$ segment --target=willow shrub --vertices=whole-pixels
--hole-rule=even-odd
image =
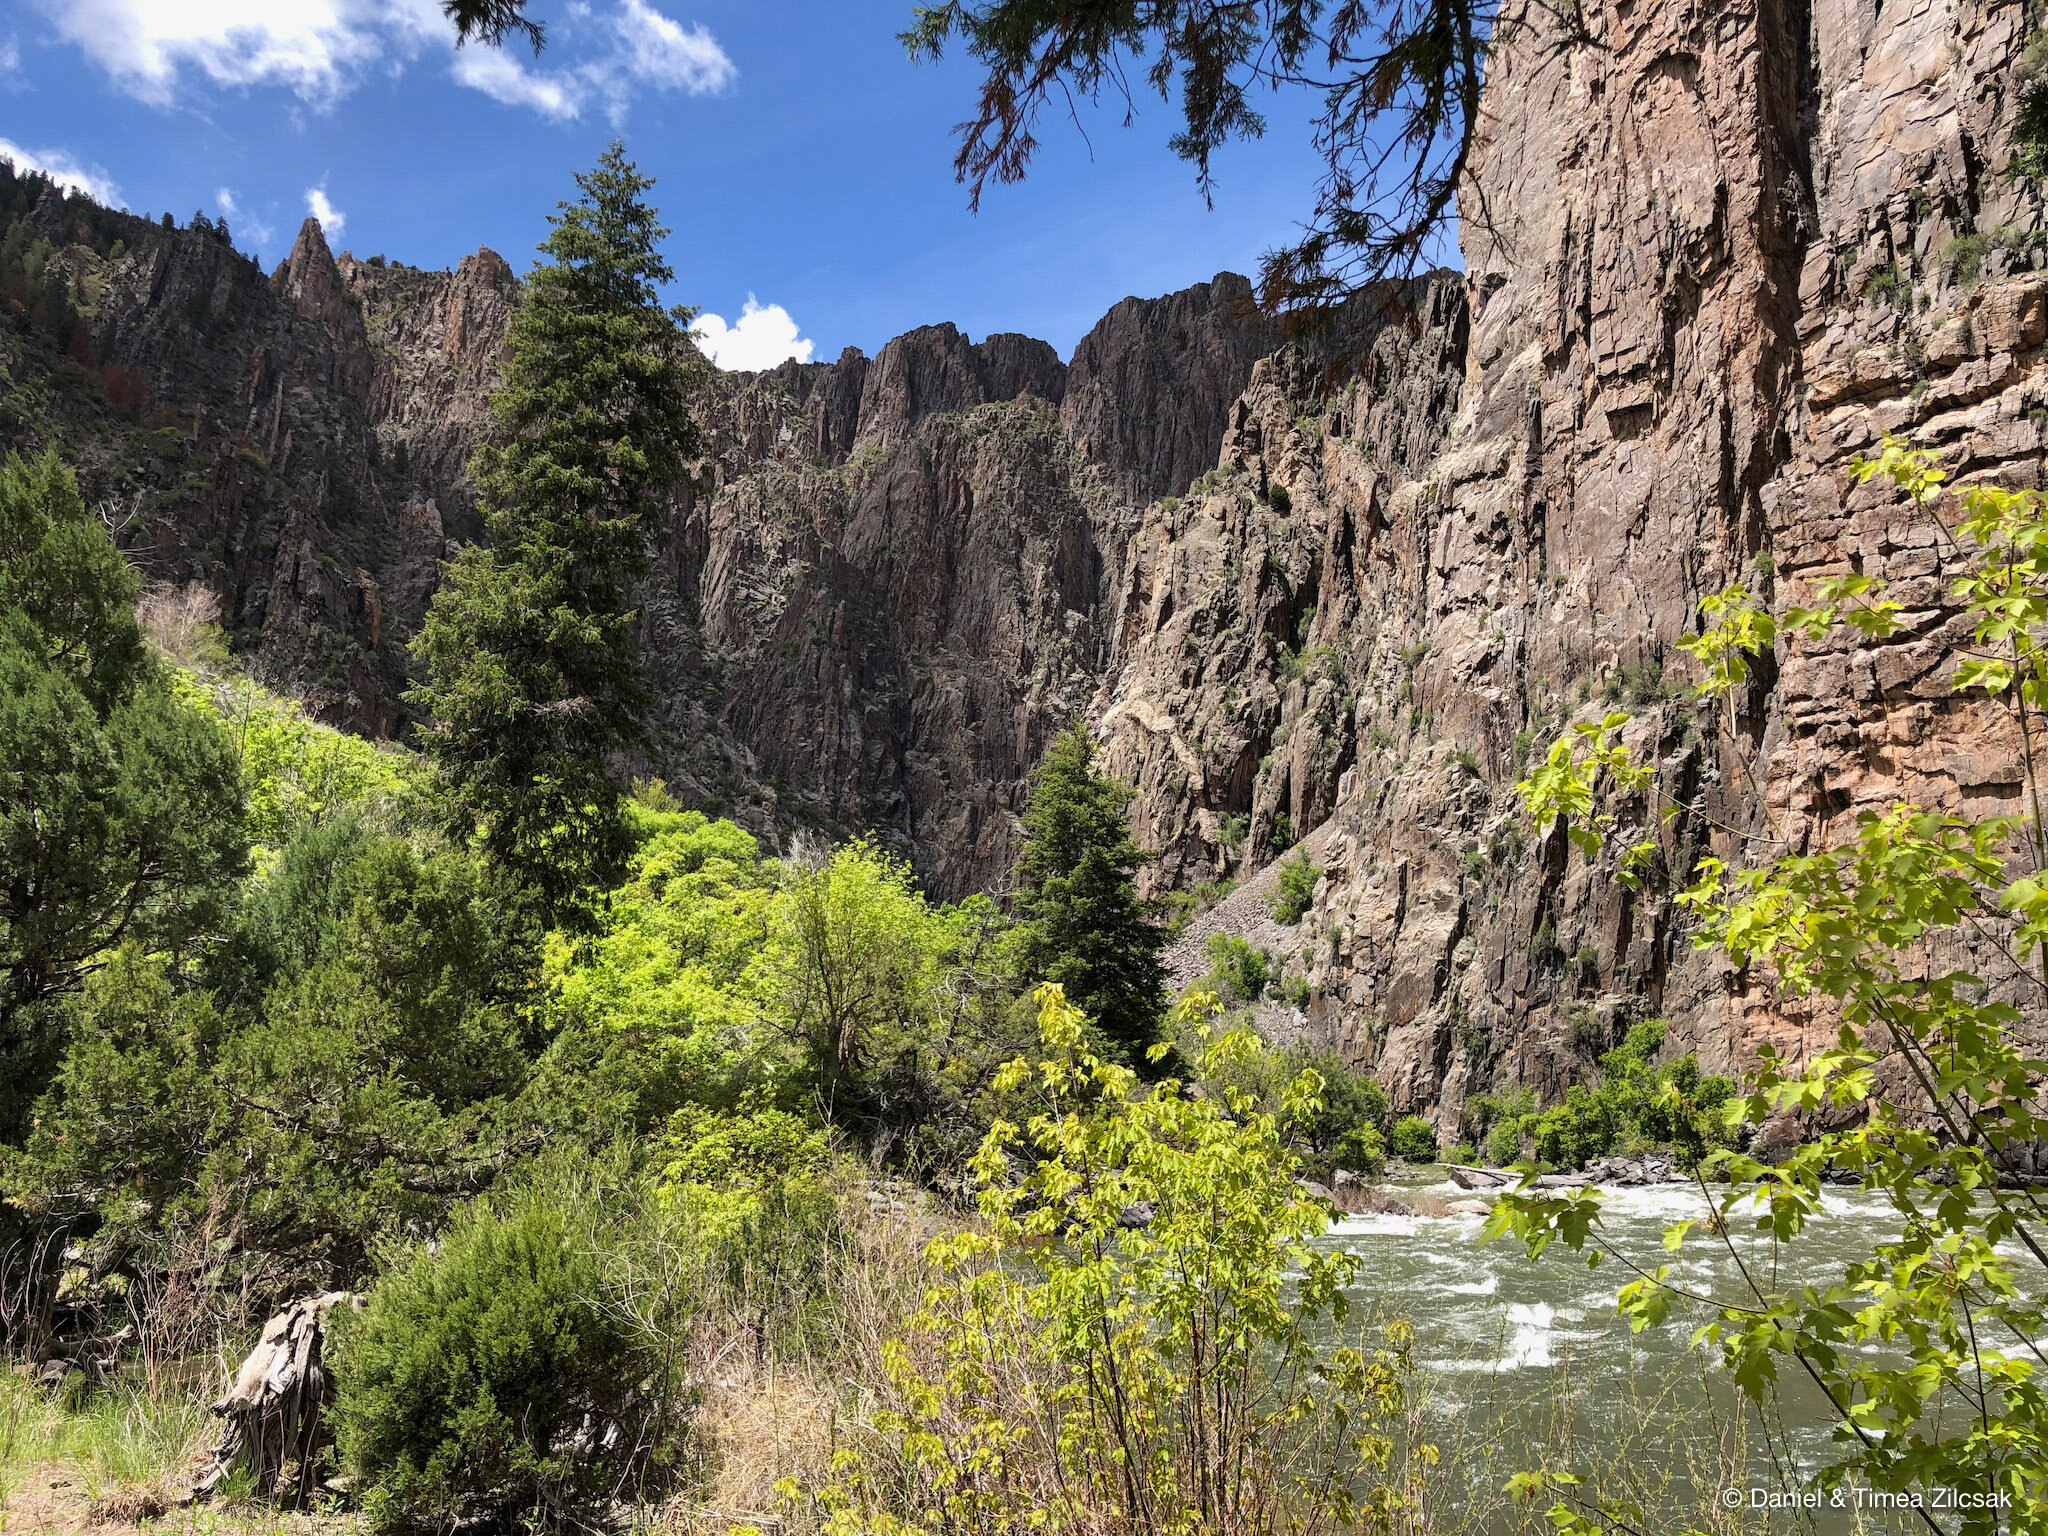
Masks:
[[[1775,825],[1755,844],[1724,838],[1732,862],[1703,857],[1679,899],[1698,919],[1695,942],[1751,969],[1795,1009],[1839,1016],[1837,1042],[1800,1065],[1765,1048],[1747,1093],[1729,1104],[1731,1128],[1795,1110],[1837,1125],[1776,1167],[1730,1149],[1704,1159],[1702,1173],[1727,1182],[1716,1223],[1676,1222],[1664,1236],[1672,1261],[1644,1269],[1608,1240],[1597,1190],[1547,1196],[1525,1189],[1500,1201],[1489,1231],[1514,1233],[1536,1255],[1555,1242],[1633,1273],[1617,1304],[1638,1331],[1689,1314],[1742,1393],[1763,1403],[1785,1370],[1809,1379],[1833,1406],[1840,1457],[1820,1474],[1835,1489],[1853,1482],[1903,1497],[1925,1529],[1978,1533],[2048,1529],[2048,1405],[2039,1380],[2048,1274],[2048,1214],[2024,1176],[2048,1136],[2048,1067],[2015,1026],[2042,1018],[2048,999],[2048,829],[2039,812],[2037,742],[2048,702],[2048,505],[2041,493],[1978,485],[1959,490],[1960,525],[1937,531],[1969,629],[1952,686],[2004,715],[2019,748],[2029,814],[1970,817],[1905,804],[1861,815],[1854,835],[1829,848],[1798,854]],[[1624,737],[1631,717],[1617,711],[1562,738],[1518,789],[1537,824],[1561,823],[1587,859],[1611,859],[1624,880],[1655,870],[1664,851],[1657,832],[1684,808],[1666,805],[1657,768],[1637,761]],[[1702,700],[1729,703],[1781,637],[1781,618],[1738,585],[1705,600],[1703,632],[1681,643],[1703,663]],[[1848,1169],[1891,1207],[1865,1255],[1825,1280],[1804,1281],[1799,1247],[1829,1169]],[[1900,631],[1902,608],[1878,579],[1850,573],[1820,583],[1819,606],[1784,611],[1783,638],[1885,640]],[[1518,1478],[1516,1491],[1551,1504],[1550,1522],[1567,1533],[1639,1529],[1643,1517],[1555,1469]],[[1891,479],[1931,521],[1946,479],[1931,457],[1890,438],[1858,473]],[[1696,1251],[1700,1240],[1735,1261],[1722,1284]],[[1976,952],[1989,974],[1947,968],[1943,956]],[[1917,1090],[1917,1106],[1881,1086],[1880,1072]],[[1732,1234],[1755,1233],[1748,1255]]]
[[[1050,983],[1036,992],[1045,1059],[1006,1066],[1002,1086],[1041,1105],[1024,1126],[998,1121],[974,1161],[983,1225],[937,1239],[927,1252],[943,1274],[906,1337],[887,1350],[897,1404],[874,1421],[876,1433],[837,1458],[835,1481],[812,1496],[832,1536],[1004,1533],[1222,1533],[1419,1528],[1433,1450],[1411,1437],[1411,1330],[1395,1323],[1368,1349],[1341,1342],[1355,1258],[1315,1247],[1326,1209],[1301,1195],[1278,1122],[1241,1089],[1194,1096],[1170,1080],[1141,1095],[1136,1072],[1087,1053],[1084,1016]],[[1206,1027],[1217,1001],[1201,994],[1181,1004],[1209,1082],[1226,1085],[1260,1046],[1250,1031]],[[1287,1090],[1284,1114],[1309,1114],[1323,1083],[1305,1070]]]

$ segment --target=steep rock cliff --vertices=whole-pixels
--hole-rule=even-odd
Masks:
[[[1418,467],[1380,458],[1394,485],[1350,467],[1334,397],[1264,371],[1241,404],[1261,430],[1225,444],[1224,460],[1334,529],[1372,528],[1375,553],[1350,593],[1332,592],[1325,558],[1313,621],[1289,635],[1284,606],[1267,608],[1282,666],[1230,666],[1232,692],[1142,659],[1245,605],[1211,578],[1199,621],[1179,588],[1164,586],[1177,611],[1101,701],[1103,726],[1149,791],[1139,810],[1191,868],[1256,867],[1282,808],[1327,870],[1312,912],[1282,945],[1313,996],[1298,1022],[1376,1070],[1401,1109],[1433,1110],[1448,1133],[1466,1092],[1515,1080],[1554,1095],[1635,1017],[1660,1014],[1711,1069],[1743,1064],[1765,1040],[1796,1051],[1832,1034],[1825,1010],[1784,1010],[1757,978],[1693,948],[1672,899],[1675,875],[1753,835],[1807,848],[1846,836],[1859,813],[1905,799],[1977,812],[2017,808],[2021,757],[2004,714],[1948,690],[1958,619],[1945,600],[1955,554],[1879,485],[1854,485],[1848,462],[1889,428],[1942,451],[1963,476],[2036,484],[2043,450],[2045,301],[2038,191],[2006,173],[2020,5],[1750,4],[1650,7],[1611,2],[1583,10],[1576,35],[1536,9],[1493,62],[1464,238],[1471,330],[1455,421],[1440,455]],[[1687,812],[1665,832],[1664,876],[1633,893],[1554,837],[1527,838],[1509,790],[1533,744],[1620,703],[1639,715],[1630,737]],[[1903,634],[1882,645],[1781,646],[1727,716],[1690,705],[1677,639],[1694,627],[1699,597],[1741,578],[1781,607],[1807,598],[1816,579],[1851,567],[1893,579],[1909,609]],[[1205,557],[1219,570],[1288,563],[1280,520],[1245,516],[1246,496],[1228,485],[1162,531],[1156,569]],[[1182,780],[1240,781],[1261,744],[1243,853],[1185,810]],[[1958,959],[2012,990],[2011,965],[1989,944]],[[1299,424],[1322,407],[1332,425],[1305,438]]]

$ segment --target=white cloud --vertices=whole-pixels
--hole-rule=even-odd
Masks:
[[[458,51],[452,70],[453,78],[505,105],[529,107],[552,119],[563,120],[579,117],[585,95],[582,82],[573,77],[550,76],[527,69],[517,57],[499,49],[470,45]]]
[[[321,224],[324,234],[331,243],[342,235],[346,222],[346,215],[334,207],[323,184],[309,188],[306,193],[306,206],[309,213]]]
[[[760,371],[792,358],[799,362],[811,361],[814,341],[799,336],[799,326],[780,304],[760,305],[750,293],[736,324],[729,326],[719,314],[703,314],[692,328],[701,348],[721,370]]]
[[[634,77],[660,89],[680,89],[691,95],[714,94],[730,86],[738,70],[711,33],[700,24],[687,30],[643,0],[622,0],[612,22],[622,47],[620,60]]]
[[[157,105],[170,103],[186,70],[196,70],[217,86],[280,86],[317,105],[328,105],[349,91],[367,68],[391,52],[409,56],[421,42],[420,9],[406,0],[219,0],[39,0],[60,35],[77,46],[130,94]]]
[[[687,29],[644,0],[620,0],[596,32],[602,50],[578,63],[557,69],[532,68],[515,52],[469,47],[457,51],[452,77],[506,105],[530,108],[558,121],[578,118],[599,103],[613,123],[622,123],[638,90],[680,91],[693,95],[717,94],[733,83],[738,70],[712,34],[700,24]],[[568,22],[551,30],[548,57],[575,56],[575,41],[591,33],[594,14],[587,3],[568,6]]]
[[[37,151],[27,150],[6,139],[0,139],[0,159],[11,161],[20,172],[41,171],[65,189],[83,192],[108,207],[123,207],[120,191],[102,167],[84,165],[67,152],[48,149]]]
[[[448,48],[453,80],[507,105],[528,108],[558,121],[578,118],[596,104],[618,121],[642,91],[677,91],[699,96],[727,89],[738,71],[708,28],[681,25],[647,0],[609,0],[596,7],[576,0],[553,26],[542,63],[534,64],[510,41],[501,49],[474,42],[458,49],[438,0],[34,0],[64,39],[76,46],[129,94],[155,105],[167,105],[198,83],[229,88],[268,87],[286,90],[317,110],[331,106],[372,72],[399,74],[427,48]]]

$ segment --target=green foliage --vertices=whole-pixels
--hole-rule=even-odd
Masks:
[[[1283,1078],[1282,1091],[1271,1096],[1285,1142],[1312,1171],[1321,1172],[1340,1166],[1372,1175],[1384,1168],[1389,1114],[1387,1098],[1374,1077],[1351,1071],[1336,1052],[1293,1046],[1275,1058]],[[1313,1072],[1320,1081],[1319,1097],[1288,1106],[1283,1086],[1298,1079],[1305,1072]]]
[[[583,199],[562,205],[512,321],[505,384],[491,402],[506,444],[480,449],[472,468],[490,537],[452,561],[413,648],[427,675],[410,697],[434,722],[424,742],[447,776],[453,810],[507,873],[536,891],[551,914],[569,916],[591,890],[617,882],[633,846],[611,760],[643,741],[653,700],[634,643],[629,587],[648,570],[647,540],[661,528],[671,493],[688,483],[701,438],[687,405],[703,366],[684,329],[690,312],[664,309],[657,294],[674,275],[656,247],[667,233],[642,196],[652,186],[613,143],[594,170],[577,178]]]
[[[246,677],[234,676],[210,683],[182,670],[171,677],[179,698],[194,710],[216,720],[236,753],[247,798],[246,831],[260,859],[285,846],[301,830],[347,815],[379,814],[417,803],[427,784],[421,763],[406,752],[310,721],[299,703],[272,694]]]
[[[1691,1053],[1659,1067],[1655,1062],[1665,1040],[1662,1020],[1633,1025],[1623,1042],[1600,1056],[1596,1084],[1569,1086],[1565,1102],[1539,1112],[1530,1090],[1514,1087],[1496,1096],[1476,1095],[1465,1103],[1461,1132],[1485,1147],[1490,1162],[1500,1166],[1520,1161],[1525,1141],[1533,1145],[1536,1160],[1553,1168],[1579,1168],[1597,1157],[1656,1146],[1668,1148],[1682,1166],[1690,1167],[1712,1150],[1734,1145],[1722,1113],[1737,1089],[1730,1079],[1702,1074]]]
[[[1216,837],[1217,848],[1226,855],[1233,855],[1242,848],[1249,831],[1249,817],[1241,813],[1236,813],[1223,817],[1219,822]]]
[[[411,1224],[438,1222],[454,1201],[488,1186],[522,1136],[520,1105],[541,1043],[533,1023],[538,934],[502,901],[498,882],[470,855],[444,851],[423,856],[402,840],[340,827],[308,829],[280,858],[273,876],[297,899],[275,904],[259,885],[219,965],[217,989],[132,946],[119,953],[68,1012],[70,1039],[32,1137],[6,1170],[5,1190],[17,1204],[54,1222],[90,1217],[144,1265],[205,1248],[207,1233],[227,1222],[237,1237],[205,1260],[257,1304],[296,1283],[355,1284],[367,1272],[376,1243]]]
[[[656,1152],[661,1198],[683,1218],[701,1250],[708,1275],[707,1306],[728,1316],[753,1340],[757,1362],[766,1360],[772,1342],[795,1352],[813,1343],[831,1303],[822,1279],[831,1260],[848,1242],[839,1214],[839,1169],[824,1132],[796,1115],[751,1104],[737,1113],[720,1115],[689,1106],[676,1114]]]
[[[903,1124],[939,1106],[935,1076],[964,1063],[949,1060],[941,1021],[956,961],[969,938],[970,914],[960,909],[932,908],[917,890],[908,866],[864,840],[844,845],[817,870],[789,872],[772,908],[765,960],[781,1026],[800,1050],[827,1117],[870,1129]]]
[[[1243,1093],[1137,1095],[1135,1074],[1085,1051],[1085,1020],[1049,985],[1038,990],[1043,1057],[1005,1068],[1006,1089],[1036,1088],[1044,1105],[1025,1125],[996,1124],[974,1163],[983,1225],[935,1240],[927,1252],[943,1273],[906,1339],[888,1347],[897,1399],[875,1418],[881,1446],[854,1443],[813,1498],[832,1536],[1041,1531],[1057,1536],[1112,1530],[1153,1535],[1199,1529],[1267,1536],[1294,1529],[1343,1528],[1370,1516],[1401,1520],[1418,1505],[1434,1451],[1406,1437],[1411,1329],[1393,1324],[1375,1348],[1353,1345],[1342,1333],[1356,1258],[1317,1246],[1325,1212],[1298,1194],[1276,1118]],[[1249,1032],[1204,1033],[1212,999],[1182,1005],[1208,1080],[1225,1080],[1261,1050]],[[1283,1115],[1312,1115],[1317,1075],[1304,1071],[1288,1090]]]
[[[1439,1156],[1436,1128],[1424,1117],[1410,1115],[1397,1120],[1388,1132],[1387,1147],[1395,1155],[1413,1163],[1433,1163]]]
[[[1646,707],[1665,698],[1664,664],[1662,656],[1652,655],[1638,661],[1625,663],[1610,675],[1603,686],[1602,695],[1604,701],[1611,704],[1618,703],[1630,708]]]
[[[246,864],[241,784],[232,753],[215,724],[182,704],[145,648],[134,612],[137,581],[79,495],[74,477],[52,452],[30,461],[12,453],[0,467],[0,870],[0,1056],[10,1068],[0,1079],[0,1147],[15,1142],[64,1042],[56,1005],[125,940],[178,949],[218,922],[226,893]]]
[[[1291,682],[1313,681],[1337,671],[1337,652],[1330,645],[1316,645],[1298,651],[1284,647],[1280,654],[1279,663],[1282,676]]]
[[[1255,1002],[1263,995],[1268,984],[1277,977],[1278,969],[1270,952],[1255,946],[1241,936],[1228,933],[1215,933],[1207,941],[1204,949],[1212,968],[1200,985],[1201,989],[1218,993],[1225,1002],[1237,1005]]]
[[[656,811],[635,805],[629,812],[643,838],[594,933],[579,940],[557,933],[547,943],[545,971],[550,1013],[558,1028],[581,1028],[619,1042],[647,1075],[669,1085],[662,1092],[709,1104],[734,1103],[755,1061],[749,1041],[774,999],[775,982],[763,967],[779,873],[760,854],[754,837],[728,822],[710,820],[696,812]]]
[[[2019,86],[2012,121],[2008,173],[2018,179],[2037,183],[2048,176],[2048,78],[2048,36],[2038,29],[2029,35],[2019,68],[2015,73]]]
[[[603,1254],[583,1215],[544,1195],[532,1195],[500,1214],[477,1206],[461,1212],[437,1244],[420,1245],[398,1257],[377,1285],[358,1324],[345,1335],[333,1415],[340,1455],[366,1493],[366,1507],[378,1529],[444,1528],[471,1520],[524,1521],[549,1530],[607,1524],[613,1499],[645,1490],[646,1451],[661,1444],[673,1363],[654,1350],[628,1310],[612,1304]]]
[[[1842,1458],[1821,1476],[1903,1494],[1950,1486],[2005,1497],[2006,1511],[1960,1511],[1962,1533],[2033,1528],[2048,1519],[2048,1401],[2036,1376],[2048,1259],[2032,1195],[2002,1186],[2018,1149],[2040,1144],[2048,1069],[2012,1031],[2023,1015],[2004,996],[2048,986],[2048,834],[2038,815],[1973,818],[1905,805],[1862,815],[1853,834],[1831,846],[1793,854],[1767,848],[1738,866],[1707,857],[1681,899],[1699,922],[1699,944],[1719,948],[1802,1010],[1820,1004],[1842,1020],[1836,1045],[1792,1063],[1767,1050],[1747,1092],[1723,1105],[1729,1130],[1790,1110],[1836,1124],[1774,1168],[1729,1149],[1708,1156],[1704,1170],[1728,1182],[1707,1236],[1724,1251],[1738,1222],[1757,1233],[1754,1256],[1725,1277],[1686,1251],[1697,1222],[1678,1222],[1665,1235],[1672,1262],[1634,1271],[1617,1304],[1638,1330],[1703,1312],[1698,1331],[1743,1394],[1761,1403],[1774,1393],[1781,1364],[1793,1364],[1824,1392],[1837,1418]],[[1956,666],[1954,686],[2012,714],[2033,781],[2033,721],[2048,700],[2048,512],[2041,493],[1974,484],[1956,494],[1961,520],[1946,535],[1965,563],[1951,590],[1967,610],[1971,638]],[[1793,1260],[1832,1169],[1851,1170],[1894,1211],[1868,1251],[1825,1284]],[[1616,819],[1603,806],[1602,769],[1646,797],[1655,780],[1615,746],[1599,764],[1559,743],[1550,780],[1524,786],[1532,814],[1574,816],[1594,857]],[[1525,1191],[1500,1202],[1490,1230],[1515,1233],[1534,1255],[1559,1241],[1594,1262],[1613,1257],[1596,1190],[1550,1198]],[[1818,605],[1784,612],[1785,635],[1835,644],[1846,630],[1875,641],[1898,632],[1902,608],[1879,578],[1852,573],[1818,583]],[[1724,698],[1777,636],[1777,624],[1737,588],[1702,605],[1711,621],[1693,649],[1707,665],[1701,697]],[[1917,516],[1933,518],[1946,477],[1931,457],[1889,437],[1857,473],[1892,480]],[[1918,1088],[1932,1126],[1876,1084],[1879,1064],[1897,1061]],[[1991,977],[1944,969],[1927,955],[1975,951],[2002,963]],[[1674,1079],[1657,1097],[1685,1101],[1689,1085]]]
[[[1211,188],[1211,156],[1231,139],[1262,136],[1267,120],[1251,103],[1259,87],[1299,86],[1320,97],[1316,145],[1326,172],[1300,242],[1268,253],[1262,264],[1261,296],[1270,307],[1334,306],[1380,278],[1409,276],[1454,213],[1456,192],[1477,125],[1485,60],[1513,23],[1487,0],[1437,0],[1384,17],[1359,6],[1329,10],[1304,0],[1284,0],[1248,13],[1175,0],[1102,12],[1080,0],[970,0],[966,3],[915,6],[912,26],[900,37],[914,58],[938,59],[954,38],[986,71],[976,115],[958,127],[957,173],[977,210],[986,185],[1022,180],[1039,144],[1034,131],[1043,107],[1111,92],[1135,115],[1131,79],[1139,75],[1167,103],[1178,89],[1182,125],[1169,146],[1193,165],[1205,196]],[[1396,166],[1379,147],[1397,140],[1410,148]]]
[[[1275,483],[1268,487],[1267,500],[1269,505],[1276,514],[1284,517],[1291,512],[1291,495],[1286,486]]]
[[[1861,296],[1865,301],[1889,307],[1903,307],[1910,300],[1911,288],[1910,277],[1894,262],[1874,269],[1867,275],[1862,285]]]
[[[1027,841],[1019,862],[1013,954],[1018,975],[1026,980],[1057,982],[1102,1031],[1112,1052],[1141,1067],[1160,1036],[1165,1008],[1164,934],[1135,890],[1134,874],[1150,858],[1132,841],[1126,816],[1133,791],[1094,769],[1095,744],[1078,724],[1057,738],[1034,774],[1030,801],[1022,818]]]
[[[1306,852],[1302,850],[1281,861],[1278,871],[1278,888],[1272,904],[1272,913],[1275,921],[1284,925],[1292,925],[1299,922],[1310,906],[1316,886],[1325,871],[1310,860]]]

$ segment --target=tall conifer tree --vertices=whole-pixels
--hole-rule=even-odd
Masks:
[[[1095,743],[1077,724],[1056,739],[1034,775],[1030,801],[1022,819],[1029,839],[1018,865],[1016,953],[1026,983],[1060,982],[1069,1001],[1083,1009],[1132,1065],[1148,1069],[1148,1050],[1160,1037],[1165,1008],[1164,934],[1137,893],[1133,876],[1150,858],[1131,839],[1127,816],[1133,790],[1094,770]]]
[[[457,820],[475,824],[492,858],[560,916],[573,912],[580,892],[616,881],[631,846],[615,772],[620,755],[644,741],[652,697],[632,634],[631,587],[649,571],[649,541],[663,526],[671,495],[688,483],[701,438],[686,404],[703,365],[686,332],[690,311],[663,307],[657,289],[674,276],[658,247],[669,232],[643,197],[651,185],[614,141],[593,171],[577,178],[582,198],[561,205],[513,322],[506,381],[492,403],[506,442],[480,450],[472,466],[490,540],[453,560],[414,648],[427,673],[411,699],[433,718],[426,744],[448,775]]]

